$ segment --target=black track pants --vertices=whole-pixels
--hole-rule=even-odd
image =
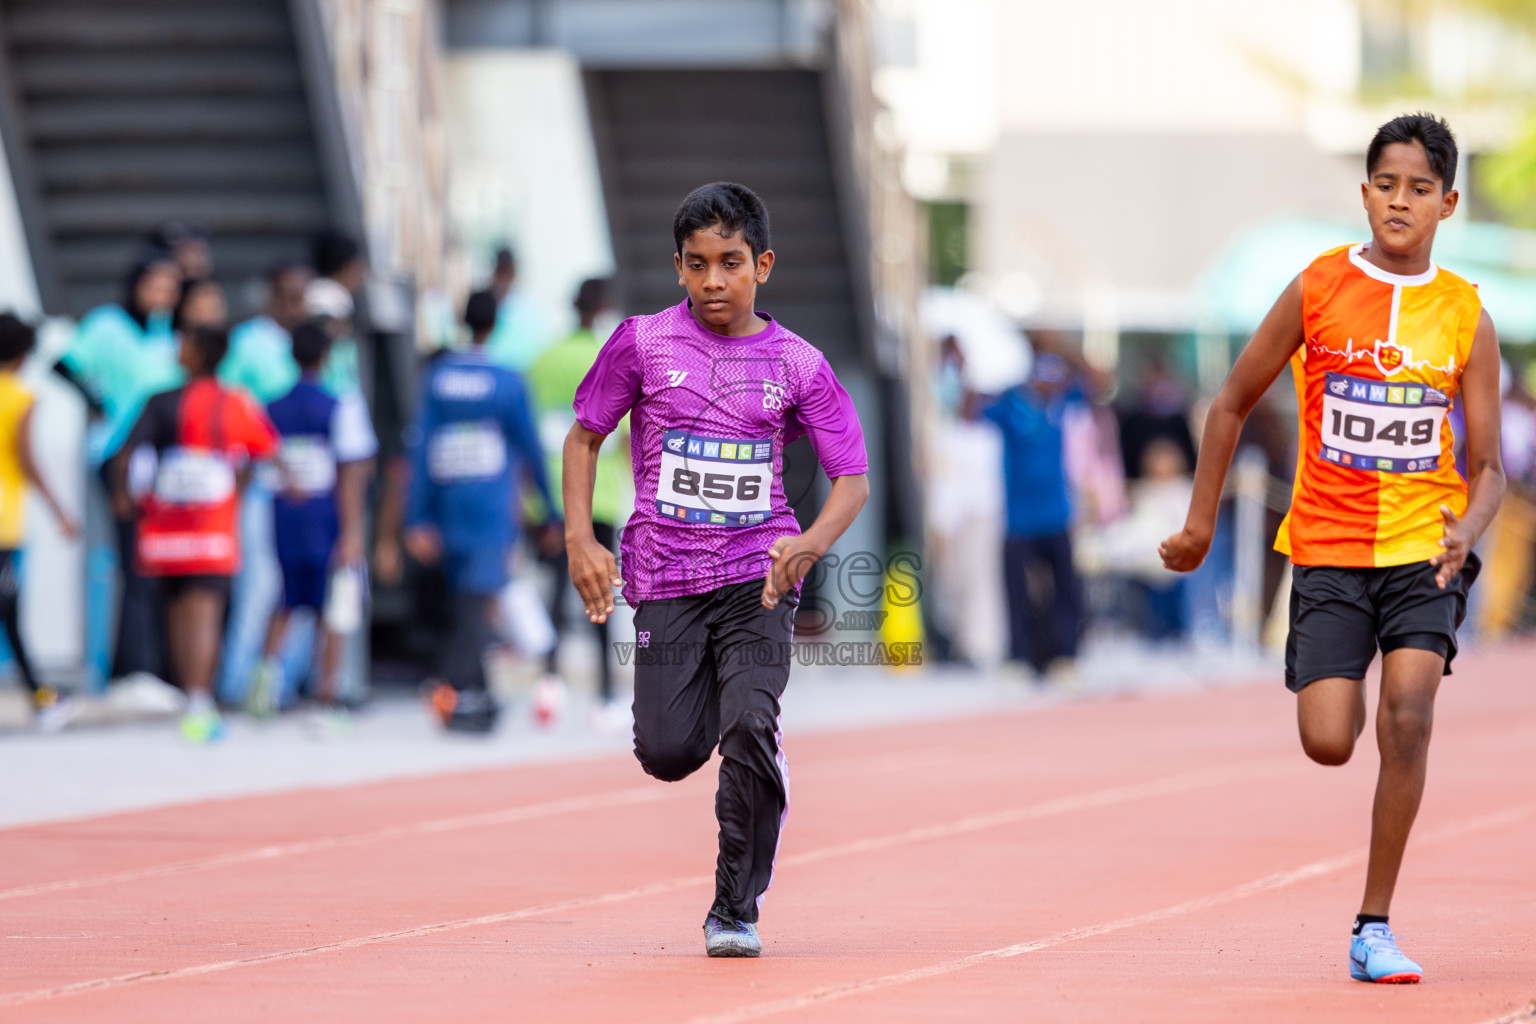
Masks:
[[[761,607],[761,580],[727,586],[704,594],[640,603],[635,614],[635,754],[648,774],[665,781],[679,781],[705,764],[718,742],[721,764],[716,804],[719,833],[716,891],[711,914],[755,923],[760,901],[771,882],[780,832],[788,804],[788,782],[779,729],[780,700],[788,679],[794,607],[787,599],[772,611]]]
[[[19,610],[20,598],[17,568],[20,552],[15,549],[2,549],[0,553],[0,622],[3,626],[19,676],[30,692],[36,694],[39,688],[19,627]]]

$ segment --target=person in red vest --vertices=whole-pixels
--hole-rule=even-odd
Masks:
[[[222,737],[224,726],[212,699],[212,682],[218,663],[222,621],[240,556],[237,534],[239,496],[254,463],[276,455],[278,434],[263,410],[242,392],[223,387],[214,375],[228,348],[228,332],[217,327],[187,326],[179,331],[179,360],[188,377],[185,385],[150,397],[121,449],[130,456],[119,460],[114,476],[114,501],[120,514],[130,514],[136,500],[141,514],[136,559],[143,575],[160,578],[166,608],[170,661],[176,677],[189,696],[188,710],[181,722],[182,735],[191,743],[205,743]],[[137,497],[129,481],[142,475],[148,484]],[[153,462],[153,473],[134,471]]]

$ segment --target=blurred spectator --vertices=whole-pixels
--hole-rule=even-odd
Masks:
[[[941,339],[938,349],[938,364],[934,384],[934,397],[939,415],[946,419],[952,419],[960,415],[965,391],[965,358],[957,337],[951,333]]]
[[[1003,438],[1003,470],[1007,526],[1003,554],[1004,577],[1009,611],[1009,658],[1030,665],[1037,674],[1067,669],[1076,658],[1084,621],[1083,592],[1074,565],[1069,526],[1072,512],[1064,456],[1063,424],[1069,407],[1084,401],[1095,377],[1078,356],[1067,351],[1054,352],[1039,346],[1030,379],[994,399],[982,400],[978,412],[998,427]]]
[[[148,395],[178,385],[183,377],[171,324],[181,285],[181,273],[170,251],[152,248],[139,256],[128,275],[123,304],[101,306],[84,317],[55,370],[82,391],[93,414],[104,419],[90,430],[87,456],[99,467],[110,492],[111,464]],[[116,677],[145,673],[163,679],[166,675],[158,583],[139,575],[136,558],[136,516],[127,505],[116,519],[117,563],[121,581],[116,643],[108,673]],[[110,620],[110,609],[94,608],[91,615]]]
[[[360,395],[353,393],[340,399],[324,391],[318,380],[332,341],[323,328],[313,323],[301,323],[292,330],[292,353],[302,377],[286,395],[269,404],[269,415],[281,438],[280,469],[282,486],[274,501],[273,519],[275,546],[282,576],[282,599],[271,615],[262,662],[246,706],[261,716],[273,711],[283,690],[278,659],[292,611],[307,610],[324,624],[318,635],[320,671],[317,693],[321,705],[339,713],[337,682],[341,644],[334,615],[324,615],[332,573],[357,573],[363,558],[363,507],[369,464],[377,452],[377,442]]]
[[[497,251],[489,290],[498,303],[497,325],[485,347],[487,355],[493,363],[524,374],[550,342],[550,331],[537,305],[518,291],[517,284],[517,262],[512,250],[504,248]]]
[[[1506,362],[1502,367],[1501,446],[1508,487],[1500,511],[1482,544],[1485,576],[1480,602],[1474,607],[1481,637],[1493,641],[1515,631],[1524,632],[1536,624],[1536,403],[1523,378]]]
[[[1186,633],[1185,578],[1163,568],[1157,552],[1162,539],[1182,528],[1192,491],[1190,467],[1178,445],[1168,438],[1156,438],[1143,447],[1139,478],[1132,488],[1129,514],[1104,532],[1104,554],[1110,567],[1129,576],[1137,598],[1140,632],[1155,642],[1181,639]]]
[[[580,325],[571,335],[542,354],[528,372],[528,381],[539,415],[539,427],[552,489],[557,496],[561,493],[563,440],[575,422],[573,407],[576,390],[595,361],[605,340],[596,336],[593,329],[600,316],[611,308],[611,282],[606,279],[583,280],[574,302]],[[616,533],[615,524],[627,517],[627,510],[621,507],[627,478],[630,472],[627,416],[597,459],[592,502],[593,529],[598,542],[613,550]],[[565,609],[572,590],[562,537],[552,536],[541,543],[541,559],[554,568],[555,586],[548,610],[557,634],[564,634],[566,620]],[[628,708],[616,703],[610,661],[609,629],[606,622],[593,624],[599,643],[599,712],[604,724],[627,722]],[[547,655],[546,673],[558,674],[559,641]]]
[[[342,232],[328,231],[317,237],[314,246],[314,269],[317,276],[306,285],[304,300],[306,316],[320,320],[332,338],[332,348],[321,377],[321,383],[330,393],[337,396],[361,390],[354,317],[356,300],[367,279],[367,264],[356,241]]]
[[[238,493],[253,460],[267,459],[276,452],[277,435],[262,410],[243,393],[223,388],[214,376],[229,344],[223,329],[196,325],[185,314],[178,331],[180,363],[189,377],[186,385],[157,393],[146,402],[125,443],[127,451],[154,450],[153,482],[139,502],[142,519],[137,552],[141,573],[161,580],[164,590],[171,661],[177,680],[189,694],[188,710],[181,723],[182,735],[191,743],[209,742],[221,736],[224,725],[213,702],[212,687],[230,581],[240,562],[237,541]],[[120,518],[131,518],[135,504],[128,466],[118,459],[113,472],[113,501]],[[184,314],[207,311],[187,304]]]
[[[221,285],[210,279],[184,279],[179,303],[173,317],[173,328],[179,336],[186,330],[193,327],[209,327],[227,331],[228,309],[225,294]]]
[[[190,280],[200,280],[212,278],[215,271],[209,233],[204,227],[185,222],[169,222],[150,237],[150,245],[171,252],[184,278]]]
[[[1189,421],[1191,405],[1187,389],[1181,381],[1170,373],[1161,358],[1154,358],[1144,365],[1138,385],[1135,389],[1130,402],[1120,413],[1120,436],[1125,475],[1128,480],[1135,480],[1140,472],[1145,447],[1155,440],[1166,439],[1175,444],[1183,454],[1188,465],[1195,465],[1195,444]]]
[[[443,355],[431,368],[413,431],[412,461],[404,537],[406,549],[421,563],[442,563],[452,598],[453,626],[442,653],[441,673],[448,685],[434,694],[434,703],[450,728],[484,731],[494,726],[496,704],[487,692],[483,658],[490,639],[491,601],[506,582],[507,562],[516,534],[517,500],[513,469],[520,464],[531,474],[547,508],[558,508],[547,478],[545,464],[524,385],[518,375],[490,363],[484,349],[489,336],[479,312],[493,296],[477,292],[466,306],[481,328],[474,333],[470,350]]]
[[[234,579],[217,693],[229,703],[244,702],[267,632],[270,615],[281,595],[281,579],[273,542],[273,494],[275,487],[271,472],[256,472],[242,495],[240,515],[241,568]],[[298,264],[281,264],[269,271],[266,312],[238,325],[231,334],[229,353],[219,367],[219,379],[229,387],[245,390],[263,406],[288,393],[299,379],[299,368],[293,357],[291,331],[305,320],[305,290],[313,275],[309,268]],[[307,664],[307,645],[302,636],[294,638],[292,664]]]
[[[36,466],[31,446],[33,395],[17,376],[36,343],[35,329],[11,313],[0,313],[0,617],[19,676],[31,695],[42,726],[63,725],[69,716],[69,707],[52,688],[38,683],[19,628],[19,588],[26,499],[29,488],[35,488],[59,524],[66,539],[73,540],[79,532],[75,520],[65,512]]]
[[[291,330],[306,319],[305,290],[313,274],[308,268],[297,264],[281,264],[268,273],[266,312],[240,324],[231,332],[229,353],[219,369],[219,379],[231,387],[244,388],[259,402],[268,403],[287,393],[298,379],[298,368],[291,356]]]

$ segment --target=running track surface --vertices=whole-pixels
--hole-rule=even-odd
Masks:
[[[1278,682],[1152,697],[1074,702],[978,718],[790,738],[793,802],[776,882],[763,912],[764,959],[714,962],[702,956],[700,927],[712,893],[714,766],[675,786],[651,781],[626,757],[236,799],[0,832],[0,1019],[20,1021],[919,1021],[973,1019],[1090,1022],[1482,1022],[1531,1020],[1536,988],[1536,693],[1527,646],[1466,658],[1442,690],[1427,794],[1394,909],[1393,924],[1428,973],[1421,987],[1354,984],[1344,972],[1348,928],[1359,898],[1376,755],[1368,734],[1351,766],[1329,770],[1306,763],[1294,736],[1294,702]]]

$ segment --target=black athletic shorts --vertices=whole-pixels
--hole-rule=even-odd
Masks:
[[[1435,583],[1436,568],[1426,561],[1397,566],[1373,568],[1321,566],[1293,566],[1293,583],[1290,601],[1290,630],[1286,647],[1286,686],[1295,693],[1319,679],[1337,677],[1362,680],[1379,646],[1383,653],[1405,647],[1436,651],[1444,656],[1446,675],[1457,652],[1456,633],[1466,615],[1468,593],[1480,570],[1478,555],[1470,553],[1461,571],[1442,591]]]
[[[165,600],[174,600],[189,590],[196,589],[210,591],[221,596],[227,604],[232,591],[232,576],[217,574],[192,574],[159,577],[161,592]]]

